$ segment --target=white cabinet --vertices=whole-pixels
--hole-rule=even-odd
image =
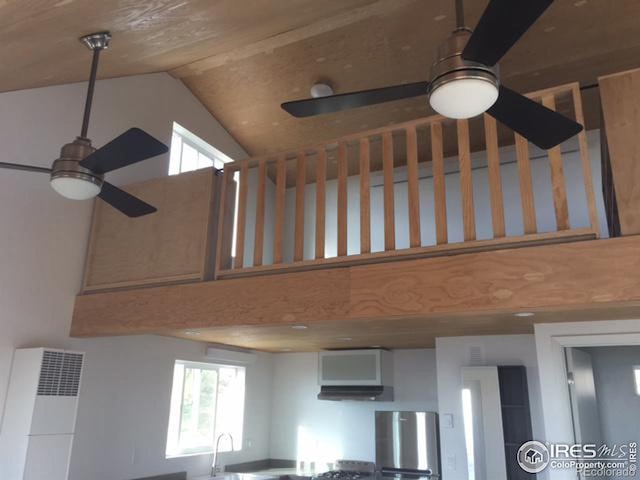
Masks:
[[[41,348],[19,349],[15,352],[3,418],[0,427],[0,469],[2,480],[67,480],[69,461],[75,428],[78,399],[84,357],[84,353]]]
[[[319,352],[319,385],[324,386],[383,386],[392,384],[392,360],[391,353],[385,350],[377,349],[364,349],[360,350],[343,350]]]

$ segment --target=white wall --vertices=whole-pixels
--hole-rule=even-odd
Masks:
[[[603,437],[603,441],[608,445],[619,445],[638,440],[638,432],[640,432],[640,396],[637,394],[634,375],[634,367],[640,366],[640,346],[617,346],[613,347],[595,347],[583,349],[591,354],[598,405]]]
[[[198,359],[202,354],[202,344],[152,337],[76,340],[68,338],[74,299],[80,287],[92,203],[68,201],[51,190],[46,175],[0,169],[0,412],[3,408],[13,349],[22,347],[41,346],[78,349],[88,352],[77,429],[78,436],[72,456],[71,480],[105,480],[122,479],[140,474],[165,472],[185,468],[194,473],[206,473],[207,457],[192,457],[179,461],[162,461],[168,416],[169,381],[173,358]],[[168,144],[174,120],[233,158],[245,157],[245,152],[180,82],[165,73],[98,81],[89,135],[98,147],[132,126],[138,126]],[[86,84],[80,83],[0,94],[0,161],[49,166],[63,144],[72,141],[79,132]],[[249,403],[246,438],[252,441],[254,450],[245,452],[237,458],[263,458],[266,452],[268,423],[264,402],[268,402],[269,366],[266,357],[254,373],[249,371],[247,392],[258,392],[256,402]],[[167,175],[169,156],[162,156],[108,175],[109,180],[120,183]]]
[[[442,475],[448,480],[468,480],[468,475],[462,409],[462,400],[461,393],[463,386],[462,366],[522,365],[526,367],[528,383],[533,435],[535,439],[545,440],[543,423],[535,340],[533,335],[502,335],[500,336],[453,337],[436,338],[437,378],[439,412],[441,417],[440,429],[442,458]],[[454,425],[450,429],[443,424],[443,415],[452,415]]]
[[[316,400],[320,388],[317,381],[318,355],[314,353],[279,354],[274,357],[271,443],[270,454],[272,458],[291,459],[307,462],[332,462],[337,459],[351,459],[375,461],[374,410],[400,410],[437,411],[435,350],[431,349],[416,350],[394,350],[394,402],[337,402]]]

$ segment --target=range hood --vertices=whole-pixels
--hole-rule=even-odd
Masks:
[[[393,387],[377,386],[322,386],[317,398],[321,400],[342,401],[342,400],[363,401],[393,401]]]
[[[380,349],[362,349],[360,350],[344,350],[320,352],[319,359],[318,382],[320,386],[320,391],[317,398],[322,400],[385,401],[393,401],[392,377],[393,371],[392,356],[391,352]]]

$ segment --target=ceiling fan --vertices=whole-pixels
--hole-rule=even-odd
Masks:
[[[553,2],[553,0],[491,0],[473,32],[464,26],[463,0],[456,0],[456,12],[457,28],[439,47],[436,60],[432,66],[430,81],[426,81],[282,103],[282,108],[295,117],[306,117],[429,94],[430,107],[445,117],[456,119],[470,118],[486,112],[542,149],[550,149],[578,133],[583,129],[582,125],[500,84],[498,62]]]
[[[10,163],[0,162],[0,168],[14,169],[49,174],[51,187],[62,196],[75,200],[85,200],[97,196],[121,212],[130,217],[137,217],[156,212],[156,208],[105,181],[104,174],[109,172],[167,152],[168,147],[139,128],[131,128],[99,149],[93,148],[87,134],[100,52],[108,47],[111,36],[109,32],[100,32],[81,37],[80,41],[93,52],[93,56],[82,125],[81,133],[74,141],[63,146],[59,158],[55,160],[50,168]]]

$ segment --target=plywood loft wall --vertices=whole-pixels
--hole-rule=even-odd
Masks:
[[[629,235],[640,234],[640,99],[640,69],[629,71],[599,78],[600,90],[604,120],[606,130],[620,223],[622,235]]]

